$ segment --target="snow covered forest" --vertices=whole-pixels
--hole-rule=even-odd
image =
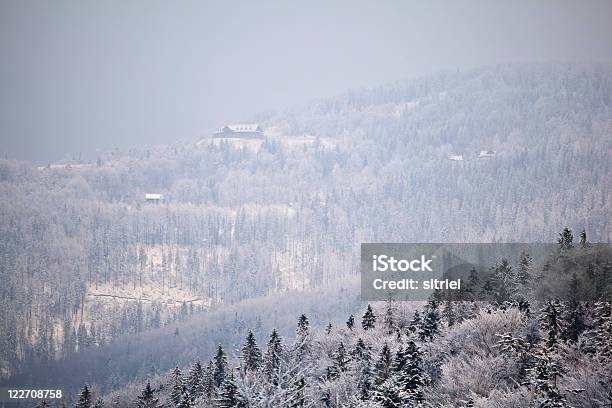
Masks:
[[[603,67],[534,64],[487,67],[466,72],[446,73],[352,92],[284,112],[265,112],[252,118],[269,131],[262,143],[209,139],[168,146],[142,146],[102,153],[91,163],[74,161],[40,167],[11,160],[0,161],[0,385],[19,383],[50,384],[57,381],[76,398],[82,387],[80,407],[91,407],[100,396],[107,406],[175,407],[356,406],[598,407],[612,405],[610,304],[573,305],[566,303],[467,303],[446,307],[438,302],[373,304],[369,313],[358,297],[359,243],[364,242],[552,242],[566,225],[577,235],[585,229],[591,242],[611,242],[612,71]],[[162,203],[145,202],[148,192],[165,196]],[[496,151],[494,157],[478,158],[478,151]],[[461,161],[447,160],[450,155],[464,157]]]

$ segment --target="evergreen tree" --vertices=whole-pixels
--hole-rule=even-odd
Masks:
[[[354,320],[354,316],[351,314],[348,319],[346,323],[348,329],[351,331],[353,330],[355,322]]]
[[[495,265],[493,273],[494,287],[495,285],[496,293],[495,300],[500,303],[508,301],[512,299],[516,293],[516,277],[512,267],[507,259],[504,258]]]
[[[215,407],[220,408],[239,408],[247,406],[244,401],[240,394],[239,390],[235,382],[233,373],[230,373],[225,379],[218,393],[218,395],[215,401]]]
[[[381,352],[377,361],[374,368],[375,370],[375,380],[374,382],[377,387],[384,383],[387,378],[389,378],[390,373],[392,364],[392,358],[390,349],[385,341],[382,348]]]
[[[192,395],[191,397],[188,391],[185,387],[182,394],[181,394],[179,403],[177,404],[177,408],[192,408],[193,404],[192,402],[193,400]]]
[[[563,375],[563,369],[550,352],[547,347],[543,347],[540,351],[534,354],[536,361],[535,366],[529,370],[531,375],[530,384],[534,386],[536,392],[539,397],[539,407],[546,408],[568,408],[566,398],[564,394],[559,391],[557,384],[557,378]]]
[[[563,250],[568,250],[572,248],[573,248],[573,235],[571,231],[568,227],[565,227],[561,233],[559,233],[558,244],[559,244],[559,248]]]
[[[595,304],[594,319],[594,328],[590,330],[589,337],[591,341],[593,352],[599,356],[605,361],[612,358],[612,308],[610,302],[598,302]]]
[[[394,373],[382,383],[376,387],[373,393],[373,400],[379,403],[384,408],[397,408],[410,407],[406,403],[406,399],[402,387],[402,381],[400,375]]]
[[[384,326],[386,335],[389,335],[395,332],[396,326],[394,317],[395,307],[391,298],[389,298],[386,303],[385,313],[383,321]]]
[[[407,329],[408,335],[416,335],[421,325],[421,316],[418,310],[416,310],[413,316],[413,317],[409,323]]]
[[[187,379],[187,388],[189,396],[194,400],[198,398],[204,394],[204,369],[199,360],[193,364],[193,365],[189,372]]]
[[[557,345],[560,337],[561,329],[561,325],[560,306],[558,301],[548,301],[541,313],[539,318],[542,330],[545,334],[546,343],[546,347],[553,348]]]
[[[466,291],[473,294],[475,292],[479,285],[480,280],[478,276],[477,270],[473,267],[472,267],[469,274],[467,283],[466,287]]]
[[[367,400],[370,398],[373,386],[373,373],[372,373],[369,359],[366,361],[362,361],[360,367],[358,381],[357,385],[358,393],[358,398],[363,401]]]
[[[342,341],[341,341],[333,357],[334,365],[337,372],[341,373],[346,371],[348,366],[349,361],[349,357],[345,347]]]
[[[527,251],[522,251],[520,257],[518,265],[517,276],[517,283],[524,287],[530,282],[531,278],[531,272],[532,260],[530,255]]]
[[[278,380],[278,371],[280,368],[282,353],[282,344],[281,339],[275,328],[271,333],[266,353],[264,360],[264,370],[267,377],[273,384],[277,384]]]
[[[410,340],[407,344],[407,346],[403,353],[405,362],[401,368],[401,376],[400,376],[404,393],[406,399],[417,404],[421,404],[424,398],[423,389],[429,382],[429,377],[424,371],[422,365],[422,353],[419,349],[414,341]]]
[[[484,284],[481,289],[481,295],[484,299],[489,300],[493,300],[494,296],[494,287],[491,279],[486,279]]]
[[[444,308],[442,312],[442,314],[446,319],[447,325],[448,327],[452,327],[455,323],[456,319],[456,314],[453,306],[454,306],[449,292],[446,299]]]
[[[75,406],[75,408],[91,408],[92,406],[91,399],[92,397],[89,389],[87,385],[85,385],[79,396],[78,400]]]
[[[569,296],[568,301],[564,304],[563,319],[565,323],[560,330],[562,330],[561,337],[566,341],[573,343],[577,342],[578,338],[586,328],[584,308],[578,297],[580,282],[574,273],[569,285]]]
[[[212,360],[210,360],[204,372],[203,382],[202,380],[204,394],[207,398],[211,398],[214,392],[216,386],[214,376],[214,365]]]
[[[360,361],[370,357],[369,350],[365,344],[365,343],[362,338],[358,338],[357,342],[356,342],[355,346],[351,352],[351,356],[355,359]]]
[[[104,408],[104,403],[102,399],[100,398],[98,398],[93,405],[93,408]]]
[[[246,370],[257,370],[261,366],[262,362],[262,355],[261,351],[256,342],[253,332],[249,330],[244,344],[242,348],[242,354]]]
[[[580,245],[582,248],[586,248],[588,245],[587,234],[585,229],[584,228],[580,234]]]
[[[298,321],[296,331],[297,336],[303,338],[307,336],[309,331],[309,321],[306,315],[302,313],[298,319]]]
[[[213,378],[215,387],[219,387],[224,381],[226,377],[227,373],[227,358],[225,353],[221,345],[219,345],[216,354],[214,358],[214,365]]]
[[[173,371],[172,391],[171,389],[170,397],[171,401],[177,406],[181,401],[185,388],[184,382],[183,378],[182,373],[177,365]]]
[[[155,390],[151,386],[149,381],[143,391],[141,395],[137,397],[136,407],[141,408],[161,408],[161,405],[159,403],[159,399],[155,397]]]
[[[331,334],[333,327],[332,323],[330,322],[329,322],[326,328],[326,333],[327,335]]]
[[[368,330],[373,328],[375,327],[376,317],[370,304],[368,304],[366,311],[363,316],[362,319],[362,327],[364,330]]]
[[[439,307],[438,303],[435,299],[431,299],[426,306],[419,330],[418,335],[420,340],[424,341],[433,339],[436,335],[440,333],[440,314],[438,308]]]
[[[402,372],[407,361],[407,357],[402,346],[400,346],[393,359],[392,368],[393,372]]]

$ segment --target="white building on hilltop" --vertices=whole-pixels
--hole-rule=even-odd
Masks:
[[[230,124],[221,128],[217,131],[213,133],[213,138],[247,138],[251,139],[256,138],[264,138],[263,128],[258,124]]]
[[[146,193],[145,196],[145,201],[148,203],[158,204],[163,202],[164,198],[163,194],[155,193]]]
[[[480,151],[478,155],[478,158],[492,158],[496,156],[496,151],[488,150],[486,151]]]

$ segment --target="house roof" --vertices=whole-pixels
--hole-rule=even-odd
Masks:
[[[164,199],[163,198],[163,194],[155,193],[146,193],[145,195],[145,199],[158,200]]]
[[[230,131],[233,132],[261,132],[262,130],[259,124],[229,124],[219,129],[216,133],[222,133]]]

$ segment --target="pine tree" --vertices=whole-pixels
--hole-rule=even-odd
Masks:
[[[516,278],[518,284],[524,287],[530,282],[531,278],[531,272],[532,260],[530,255],[527,251],[522,251],[520,257],[518,265],[518,269]]]
[[[370,357],[369,350],[365,344],[365,343],[362,338],[358,338],[357,342],[356,342],[355,346],[351,352],[351,356],[355,359],[358,360],[362,360]]]
[[[506,258],[497,263],[494,268],[493,275],[494,285],[496,289],[496,295],[495,297],[497,302],[502,303],[511,300],[516,293],[516,285],[517,279],[512,267]]]
[[[341,341],[333,357],[334,365],[335,369],[341,373],[346,371],[348,366],[349,361],[349,357],[345,347],[342,341]]]
[[[275,328],[271,333],[266,353],[264,360],[264,370],[268,380],[274,384],[277,384],[278,380],[278,371],[280,368],[282,353],[282,341]]]
[[[551,350],[544,346],[541,350],[533,355],[536,361],[535,366],[529,370],[531,377],[529,383],[534,386],[535,390],[539,397],[539,407],[546,408],[566,408],[568,407],[565,395],[558,390],[557,382],[557,378],[563,375],[564,370],[551,354]]]
[[[440,314],[438,308],[438,302],[433,299],[428,302],[425,308],[424,314],[419,329],[418,335],[420,340],[424,341],[433,339],[436,335],[440,333]]]
[[[456,314],[453,306],[454,306],[450,296],[450,291],[445,302],[445,306],[442,312],[442,314],[446,319],[447,325],[448,327],[452,327],[455,323],[456,319]]]
[[[302,313],[298,319],[298,321],[296,331],[297,336],[303,338],[307,336],[309,331],[309,321],[306,315]]]
[[[192,408],[193,404],[192,403],[193,399],[189,394],[189,393],[186,387],[181,395],[179,403],[177,404],[177,408]]]
[[[362,361],[360,366],[359,377],[357,385],[359,399],[364,401],[370,398],[373,386],[373,376],[371,368],[369,359],[366,361]]]
[[[161,408],[161,405],[159,403],[159,399],[155,397],[155,390],[150,386],[150,382],[147,382],[147,384],[143,391],[141,395],[137,397],[136,407],[141,408]]]
[[[594,328],[590,331],[589,335],[594,353],[601,357],[604,361],[612,358],[612,308],[610,302],[598,302],[595,304],[594,319]]]
[[[354,320],[354,316],[351,314],[348,319],[346,323],[348,329],[351,331],[353,330],[355,322]]]
[[[558,244],[559,244],[559,248],[563,250],[568,250],[573,248],[573,235],[571,231],[568,227],[565,227],[561,233],[559,233]]]
[[[560,330],[562,330],[561,337],[566,341],[573,343],[577,342],[580,335],[586,329],[584,308],[578,297],[580,283],[575,273],[573,275],[569,285],[569,296],[568,301],[564,304],[563,319],[565,323]]]
[[[368,304],[366,311],[363,316],[362,319],[362,327],[364,330],[368,330],[373,328],[375,327],[376,317],[370,304]]]
[[[479,285],[480,280],[478,276],[477,270],[473,267],[472,267],[469,274],[467,283],[466,287],[466,291],[473,294],[475,292]]]
[[[173,371],[173,379],[172,390],[170,394],[170,398],[173,403],[177,406],[181,401],[185,388],[184,382],[183,378],[182,373],[177,365]]]
[[[203,382],[204,378],[204,369],[199,360],[193,364],[188,375],[187,380],[187,389],[190,396],[193,400],[195,400],[204,394],[204,386]]]
[[[390,349],[387,343],[385,342],[382,347],[381,352],[377,361],[374,368],[375,370],[375,380],[374,382],[376,386],[380,385],[389,377],[391,369],[392,363],[392,358]]]
[[[374,390],[372,399],[380,404],[384,408],[397,408],[410,407],[406,403],[406,399],[402,387],[402,381],[400,375],[394,373],[392,375],[379,385]]]
[[[100,398],[98,398],[95,402],[93,406],[93,408],[104,408],[104,403],[102,399]]]
[[[395,307],[391,298],[389,298],[386,303],[385,313],[383,321],[384,326],[386,335],[389,335],[395,332],[396,326],[394,317]]]
[[[333,327],[332,323],[330,322],[329,322],[326,328],[326,333],[327,335],[331,334]]]
[[[400,346],[394,357],[392,365],[392,370],[395,372],[402,372],[407,361],[407,357],[402,346],[400,344]]]
[[[561,329],[561,325],[560,306],[558,301],[548,301],[539,318],[542,331],[545,332],[546,347],[553,348],[557,345],[560,337]]]
[[[424,371],[422,365],[422,353],[419,349],[414,341],[410,340],[407,344],[406,348],[403,353],[405,357],[405,362],[401,369],[401,378],[403,389],[405,393],[405,398],[420,405],[424,400],[423,389],[429,382],[429,377]]]
[[[415,335],[418,331],[421,325],[421,316],[418,310],[416,310],[411,320],[408,325],[407,332],[408,330],[408,335]]]
[[[78,400],[75,406],[75,408],[90,408],[92,407],[91,398],[92,398],[91,394],[87,385],[85,385],[79,396]]]
[[[484,284],[481,289],[480,293],[483,298],[487,300],[493,300],[494,296],[494,287],[491,279],[486,279]]]
[[[260,349],[257,344],[255,337],[252,331],[249,330],[244,344],[242,348],[242,354],[246,370],[257,370],[261,366],[262,362],[262,354]]]
[[[227,361],[227,357],[221,345],[219,345],[216,354],[214,358],[214,370],[213,375],[215,386],[218,387],[222,384],[226,377],[227,373],[227,368],[228,364]]]
[[[224,381],[218,393],[218,395],[215,401],[215,407],[220,408],[236,408],[247,407],[242,398],[236,384],[233,373],[230,373]]]
[[[583,249],[584,248],[588,247],[588,243],[586,230],[584,228],[580,234],[580,245]]]
[[[214,377],[214,373],[215,369],[214,364],[212,360],[210,360],[204,372],[204,377],[202,382],[204,394],[207,398],[211,398],[214,392],[216,386]]]

